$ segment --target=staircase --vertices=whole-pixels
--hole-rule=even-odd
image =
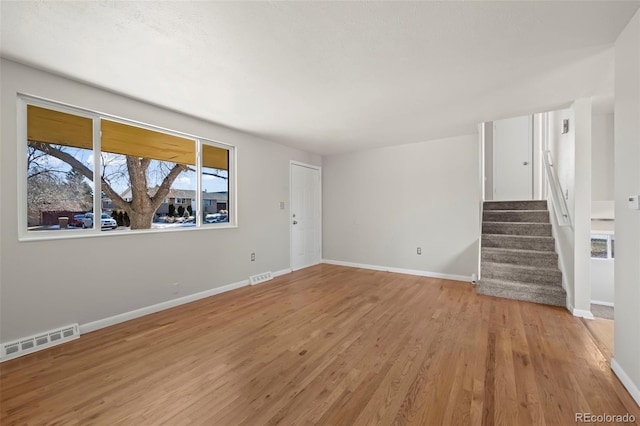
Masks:
[[[562,286],[562,274],[558,267],[558,260],[546,201],[496,201],[484,203],[482,233],[481,266],[481,277],[476,290],[481,294],[559,306],[566,306],[566,294]]]

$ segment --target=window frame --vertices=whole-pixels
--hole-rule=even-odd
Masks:
[[[589,256],[593,260],[606,261],[610,261],[615,259],[614,247],[615,235],[614,233],[603,231],[595,231],[590,233],[590,237],[591,245],[594,238],[602,239],[606,239],[607,249],[606,257],[599,257]]]
[[[190,232],[214,229],[237,228],[237,175],[236,171],[237,147],[227,143],[133,120],[23,93],[17,93],[17,143],[18,147],[17,184],[18,241],[29,241],[84,238],[103,236],[117,236],[153,233]],[[93,174],[93,209],[94,217],[101,217],[102,211],[101,192],[101,120],[105,119],[123,124],[183,138],[194,140],[196,159],[195,169],[196,178],[196,196],[197,210],[195,227],[131,230],[114,230],[107,232],[102,231],[99,223],[94,222],[94,227],[77,232],[61,232],[61,230],[51,230],[29,231],[27,220],[27,186],[27,109],[28,105],[36,106],[91,119],[93,124],[93,151],[94,155]],[[229,221],[204,225],[199,213],[203,207],[202,180],[202,145],[208,145],[228,151],[229,160],[228,179],[228,197],[227,204],[230,208]]]

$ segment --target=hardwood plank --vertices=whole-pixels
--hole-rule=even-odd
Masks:
[[[630,412],[640,419],[640,411],[609,368],[610,354],[589,331],[596,329],[560,308],[477,295],[472,284],[329,265],[320,265],[290,274],[258,286],[239,289],[84,335],[76,341],[0,364],[0,424],[5,425],[77,424],[170,425],[355,424],[557,425],[573,423],[575,412],[622,414]]]

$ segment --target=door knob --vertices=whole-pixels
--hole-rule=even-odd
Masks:
[[[298,222],[294,220],[293,222],[293,226],[294,225],[298,224]]]
[[[524,166],[528,165],[528,163],[526,160],[524,163],[523,161],[523,165],[526,165]]]

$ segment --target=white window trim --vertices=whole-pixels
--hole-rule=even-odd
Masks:
[[[237,175],[236,171],[237,151],[236,146],[209,138],[202,137],[116,116],[23,93],[17,93],[17,143],[18,147],[17,184],[18,241],[34,241],[104,237],[181,232],[190,232],[206,230],[237,228]],[[171,135],[194,140],[196,151],[196,187],[198,207],[202,208],[202,200],[201,181],[202,177],[201,150],[202,143],[229,151],[228,190],[227,206],[232,207],[228,223],[203,224],[200,213],[196,215],[196,227],[132,230],[114,230],[107,232],[102,231],[100,224],[93,223],[94,228],[75,232],[67,232],[59,230],[43,230],[29,233],[27,219],[27,115],[27,105],[33,105],[83,117],[93,119],[93,151],[100,150],[101,131],[100,120],[104,119]],[[101,195],[101,172],[100,155],[94,155],[93,181],[94,193],[93,217],[101,217],[102,209]]]
[[[612,257],[613,241],[615,241],[615,234],[610,231],[599,231],[591,233],[590,240],[593,240],[594,237],[599,237],[607,240],[607,258],[595,257],[591,256],[590,259],[598,261],[611,261],[616,259]]]

